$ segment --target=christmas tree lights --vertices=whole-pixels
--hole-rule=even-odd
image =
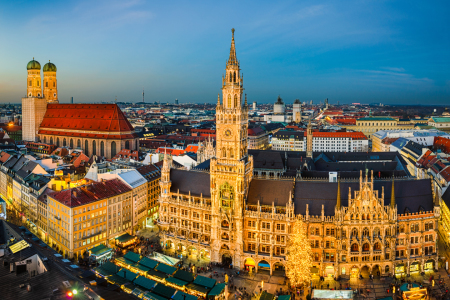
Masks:
[[[292,231],[289,237],[287,250],[286,275],[290,282],[291,286],[300,287],[304,287],[309,286],[311,279],[312,253],[310,243],[305,230],[303,221],[301,219],[297,219],[292,228]]]

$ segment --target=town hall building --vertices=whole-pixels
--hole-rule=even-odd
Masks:
[[[200,166],[189,171],[171,167],[170,159],[165,155],[161,176],[160,214],[158,223],[161,227],[161,241],[165,249],[210,258],[212,262],[217,262],[241,269],[245,268],[254,271],[267,270],[271,274],[275,271],[283,271],[286,263],[286,251],[293,224],[298,218],[304,221],[312,250],[313,262],[312,276],[373,276],[403,275],[436,270],[438,261],[437,244],[437,223],[440,216],[440,209],[434,194],[430,180],[419,180],[411,176],[395,154],[361,153],[313,153],[311,146],[304,152],[262,151],[249,153],[247,143],[248,121],[248,106],[236,53],[233,28],[230,52],[222,82],[222,96],[217,98],[215,155]],[[326,178],[314,178],[314,174],[322,174],[323,170],[337,172],[337,181]]]

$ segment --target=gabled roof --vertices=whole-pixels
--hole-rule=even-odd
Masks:
[[[273,180],[257,179],[253,179],[250,184],[248,196],[248,204],[256,205],[259,201],[260,205],[268,205],[272,206],[272,202],[276,206],[285,206],[289,200],[289,196],[293,195],[294,189],[294,180]]]
[[[179,190],[183,194],[189,194],[189,192],[194,196],[201,196],[208,198],[211,196],[210,189],[210,174],[201,172],[181,170],[177,169],[171,169],[170,174],[170,180],[172,181],[171,192],[175,193]]]

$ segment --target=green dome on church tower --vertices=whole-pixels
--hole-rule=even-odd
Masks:
[[[52,63],[49,60],[49,62],[45,64],[43,68],[43,72],[56,72],[57,70],[56,66]]]
[[[27,70],[40,70],[41,68],[41,67],[40,63],[33,58],[33,60],[28,63],[27,66]]]

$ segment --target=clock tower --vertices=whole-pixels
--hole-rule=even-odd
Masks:
[[[216,113],[216,155],[211,160],[210,166],[212,207],[211,260],[231,264],[235,267],[242,267],[243,251],[243,212],[249,186],[253,172],[253,158],[248,156],[247,142],[248,132],[248,108],[246,95],[243,104],[243,77],[240,71],[239,62],[236,57],[234,34],[234,29],[232,29],[232,38],[229,58],[226,65],[225,73],[222,78],[222,102],[218,94]]]

